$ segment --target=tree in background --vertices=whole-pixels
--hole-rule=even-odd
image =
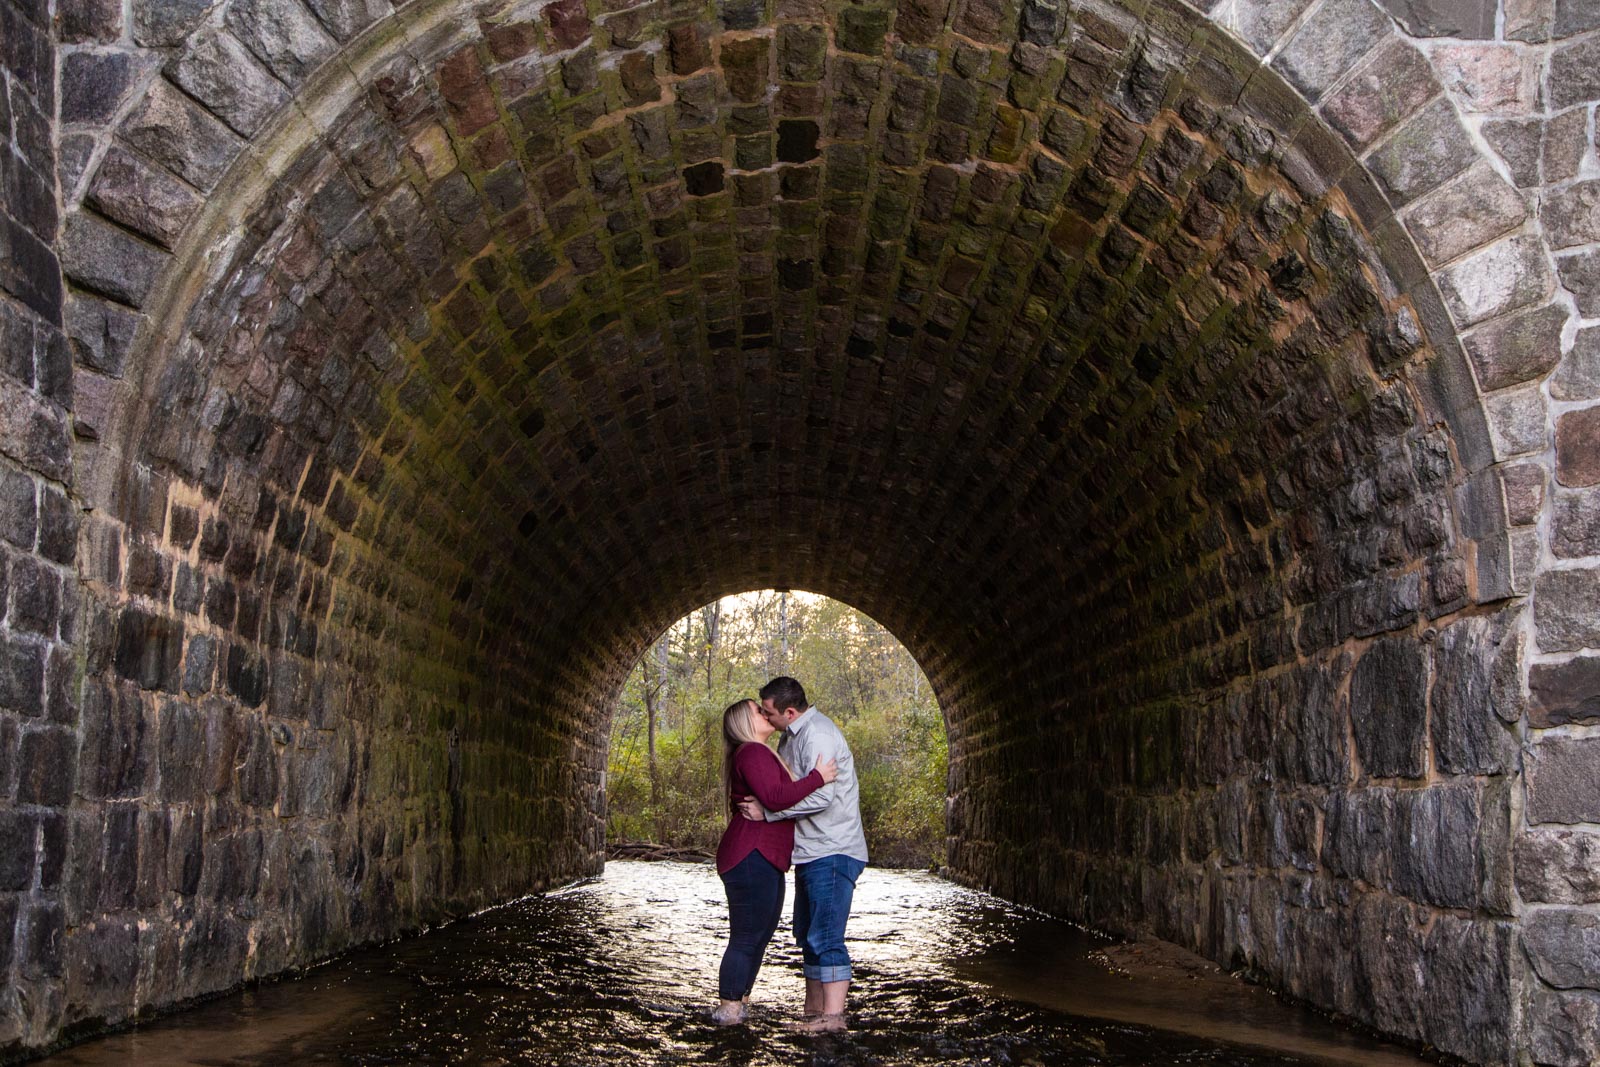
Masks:
[[[613,716],[608,771],[608,838],[613,843],[646,841],[673,848],[713,849],[727,820],[719,780],[721,712],[732,700],[755,694],[775,674],[791,674],[801,680],[812,700],[841,726],[855,754],[865,830],[874,862],[884,866],[923,866],[943,864],[947,747],[942,716],[924,674],[903,646],[878,623],[840,602],[811,594],[766,589],[713,602],[672,625],[644,655],[627,680]]]

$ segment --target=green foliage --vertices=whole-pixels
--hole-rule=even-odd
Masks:
[[[720,795],[721,713],[735,699],[754,695],[770,676],[787,673],[801,679],[814,703],[842,726],[856,760],[864,825],[874,863],[885,866],[922,866],[943,863],[947,744],[941,715],[924,675],[906,650],[876,622],[839,602],[805,594],[785,595],[770,590],[725,599],[681,619],[646,653],[628,679],[613,718],[608,769],[608,838],[613,841],[649,841],[673,847],[714,848],[727,822]]]

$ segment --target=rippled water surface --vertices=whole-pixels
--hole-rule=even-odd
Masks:
[[[861,879],[848,935],[857,970],[847,1034],[809,1035],[791,1031],[803,994],[799,955],[784,923],[768,953],[748,1025],[723,1028],[709,1022],[726,925],[722,885],[709,865],[613,861],[600,879],[506,906],[405,941],[348,955],[299,979],[263,985],[126,1032],[86,1043],[42,1062],[56,1067],[338,1064],[857,1064],[1218,1065],[1356,1064],[1386,1067],[1422,1062],[1200,966],[1162,956],[1157,946],[1123,946],[925,874],[869,869]]]

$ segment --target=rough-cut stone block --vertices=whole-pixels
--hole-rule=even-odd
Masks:
[[[233,3],[227,9],[225,24],[234,34],[278,79],[291,86],[297,85],[337,49],[337,44],[322,28],[314,17],[298,3],[265,3],[245,4]]]
[[[1530,113],[1537,110],[1539,99],[1539,65],[1526,49],[1505,43],[1447,45],[1432,50],[1430,54],[1436,69],[1457,103],[1467,112],[1512,113]]]
[[[119,136],[130,145],[203,191],[213,188],[243,144],[225,125],[163,80],[156,80],[134,113],[119,129]]]
[[[1563,662],[1534,664],[1530,670],[1529,684],[1530,700],[1530,723],[1538,729],[1574,722],[1589,723],[1600,721],[1600,656],[1580,656]]]
[[[64,807],[71,799],[76,778],[75,765],[78,748],[77,740],[72,730],[52,726],[30,729],[22,734],[18,752],[17,802],[24,804],[35,804],[52,807]]]
[[[1600,555],[1600,488],[1574,491],[1558,491],[1554,497],[1553,519],[1550,532],[1550,549],[1557,558],[1569,559]]]
[[[170,249],[183,229],[201,207],[201,197],[181,182],[160,171],[153,169],[120,148],[111,148],[96,171],[85,201],[94,209]]]
[[[1562,485],[1578,487],[1600,484],[1600,405],[1589,408],[1563,413],[1556,421],[1556,478]]]
[[[1546,402],[1542,391],[1536,383],[1499,391],[1484,397],[1484,412],[1488,420],[1495,456],[1501,459],[1544,450],[1547,444],[1546,421]]]
[[[167,253],[87,213],[78,213],[69,220],[62,239],[62,266],[67,276],[84,287],[124,304],[136,307],[141,305],[170,259]]]
[[[1391,31],[1381,12],[1368,0],[1325,0],[1318,4],[1295,34],[1272,59],[1272,67],[1313,103]]]
[[[1367,157],[1367,164],[1394,204],[1402,205],[1437,187],[1467,169],[1477,158],[1477,152],[1448,101],[1441,99],[1428,106],[1409,120]]]
[[[1358,753],[1363,771],[1372,778],[1418,777],[1425,772],[1427,666],[1424,651],[1413,641],[1401,638],[1380,638],[1358,659],[1351,681],[1350,710]]]
[[[304,0],[307,6],[340,42],[347,41],[374,22],[391,14],[393,9],[390,0]]]
[[[133,37],[141,45],[156,47],[182,44],[200,22],[215,5],[215,0],[133,0],[132,7]]]
[[[1518,835],[1515,844],[1516,883],[1523,900],[1530,903],[1573,904],[1600,903],[1600,834],[1574,830],[1531,830]]]
[[[1552,652],[1576,650],[1586,646],[1600,648],[1600,617],[1594,610],[1594,605],[1600,602],[1600,570],[1582,569],[1562,569],[1545,572],[1536,581],[1534,593],[1535,622],[1541,651]]]
[[[1542,243],[1536,237],[1522,236],[1501,241],[1451,264],[1436,275],[1447,305],[1459,324],[1466,326],[1527,306],[1548,297],[1554,287]]]
[[[1474,39],[1489,39],[1495,36],[1495,9],[1487,5],[1471,2],[1462,3],[1457,0],[1381,0],[1381,4],[1411,35],[1419,37],[1450,37]]]
[[[1394,891],[1417,901],[1451,908],[1472,909],[1477,905],[1479,885],[1478,841],[1480,836],[1480,819],[1476,786],[1467,783],[1435,786],[1421,791],[1404,790],[1397,793],[1392,839],[1386,845],[1391,857]]]
[[[1600,179],[1575,183],[1546,195],[1541,208],[1541,217],[1552,248],[1558,249],[1600,242]]]
[[[1321,113],[1356,149],[1364,148],[1412,115],[1440,91],[1432,66],[1417,49],[1398,39],[1392,39],[1372,54],[1371,58],[1320,104]]]
[[[1431,731],[1437,767],[1451,774],[1490,775],[1512,772],[1517,766],[1517,738],[1508,724],[1520,719],[1520,671],[1517,660],[1517,646],[1509,631],[1515,620],[1505,617],[1463,619],[1441,631],[1435,644],[1431,710]]]
[[[25,468],[64,482],[71,476],[71,448],[66,418],[58,408],[41,400],[38,395],[15,384],[0,375],[0,452]]]
[[[82,51],[72,53],[65,57],[61,65],[61,118],[63,122],[102,125],[109,123],[123,105],[131,89],[150,67],[150,62],[133,53],[124,51]]]
[[[1549,381],[1550,395],[1557,400],[1570,401],[1600,400],[1600,327],[1591,327],[1577,331],[1574,346],[1563,358],[1560,365]]]
[[[1527,788],[1529,821],[1537,823],[1565,823],[1600,822],[1600,739],[1549,737],[1534,745],[1528,765]]]
[[[1529,1009],[1530,1051],[1538,1064],[1550,1067],[1593,1067],[1595,1049],[1595,1035],[1600,1033],[1600,994],[1587,991],[1557,991],[1535,984]]]
[[[1589,36],[1559,46],[1551,52],[1547,80],[1550,91],[1550,103],[1558,110],[1600,98],[1600,37]]]
[[[1469,169],[1461,178],[1414,204],[1406,213],[1407,228],[1430,265],[1439,266],[1519,226],[1528,216],[1522,197],[1486,164],[1478,164]]]
[[[1561,359],[1561,334],[1568,316],[1567,310],[1559,305],[1549,305],[1492,321],[1464,336],[1464,346],[1476,372],[1480,388],[1489,391],[1544,377]]]
[[[1542,909],[1529,914],[1524,920],[1524,939],[1530,961],[1541,979],[1557,988],[1600,988],[1600,917],[1588,912],[1569,909]]]
[[[183,624],[133,608],[127,608],[118,621],[115,666],[121,676],[137,682],[145,689],[159,689],[171,692],[177,692],[179,677],[178,673],[183,647]]]
[[[1557,271],[1563,285],[1573,293],[1581,315],[1586,318],[1600,317],[1600,251],[1588,250],[1574,254],[1557,257]]]
[[[288,99],[288,91],[256,63],[244,46],[232,35],[216,29],[207,29],[195,37],[168,69],[169,76],[181,87],[239,133],[247,137],[259,132],[269,119]]]

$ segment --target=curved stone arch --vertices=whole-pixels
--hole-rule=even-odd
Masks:
[[[1542,567],[1565,577],[1552,581],[1553,603],[1571,605],[1583,593],[1581,564],[1550,565],[1547,559],[1533,559],[1542,549],[1534,521],[1541,517],[1548,524],[1556,508],[1553,492],[1533,494],[1548,484],[1542,475],[1536,486],[1531,483],[1525,468],[1520,471],[1505,472],[1517,494],[1515,529],[1508,530],[1502,472],[1493,465],[1516,455],[1535,455],[1547,469],[1552,462],[1549,443],[1556,440],[1554,419],[1585,410],[1592,396],[1546,405],[1547,387],[1523,383],[1537,381],[1553,362],[1548,356],[1534,356],[1530,362],[1521,349],[1530,344],[1545,344],[1547,352],[1553,322],[1558,343],[1573,344],[1566,312],[1583,297],[1575,289],[1558,297],[1559,315],[1530,308],[1549,295],[1555,283],[1550,249],[1525,206],[1517,208],[1506,200],[1503,177],[1514,176],[1515,163],[1488,156],[1487,161],[1474,163],[1471,153],[1482,153],[1495,135],[1486,122],[1471,119],[1464,134],[1457,113],[1465,91],[1460,80],[1430,75],[1451,84],[1443,90],[1429,81],[1429,71],[1445,71],[1438,48],[1400,33],[1377,10],[1364,4],[1324,0],[1312,5],[1219,5],[1212,14],[1246,41],[1251,50],[1266,62],[1253,61],[1219,30],[1207,29],[1185,7],[1128,5],[1119,7],[1089,5],[1072,11],[1076,35],[1069,43],[1086,49],[1089,59],[1113,57],[1114,74],[1134,79],[1142,73],[1159,80],[1162,60],[1108,46],[1104,40],[1138,40],[1143,33],[1178,37],[1186,51],[1182,59],[1192,60],[1200,78],[1223,103],[1235,108],[1228,120],[1236,123],[1237,148],[1248,155],[1261,154],[1262,146],[1250,144],[1251,128],[1274,127],[1287,135],[1267,153],[1277,156],[1287,187],[1299,188],[1310,199],[1321,197],[1333,185],[1333,201],[1344,203],[1372,234],[1374,245],[1366,250],[1381,267],[1373,274],[1385,301],[1401,296],[1410,301],[1433,355],[1400,378],[1404,386],[1396,391],[1377,390],[1392,404],[1414,388],[1422,412],[1412,420],[1423,425],[1445,424],[1456,463],[1448,519],[1464,544],[1475,542],[1475,596],[1461,598],[1487,604],[1529,590],[1533,574]],[[1017,855],[1018,828],[993,818],[1004,813],[982,803],[963,802],[969,849],[956,865],[968,877],[988,881],[1017,896],[1051,905],[1065,912],[1115,927],[1152,921],[1161,932],[1178,937],[1220,957],[1231,957],[1263,972],[1300,995],[1365,1018],[1394,1033],[1429,1039],[1475,1057],[1493,1054],[1464,1033],[1465,1024],[1460,1018],[1426,1019],[1417,1014],[1417,1002],[1402,997],[1393,1005],[1377,1002],[1346,1002],[1335,986],[1343,976],[1279,953],[1289,953],[1266,936],[1206,940],[1205,922],[1192,914],[1178,914],[1182,907],[1206,906],[1193,892],[1172,892],[1167,896],[1178,902],[1165,914],[1160,900],[1150,898],[1151,888],[1173,886],[1161,879],[1188,877],[1194,870],[1144,879],[1142,899],[1136,908],[1128,891],[1141,877],[1130,874],[1128,856],[1106,864],[1093,861],[1092,852],[1105,845],[1081,837],[1060,847],[1058,855],[1030,869]],[[78,430],[84,435],[98,435],[104,452],[93,446],[84,449],[78,487],[82,499],[112,521],[107,525],[91,515],[86,545],[93,551],[108,544],[119,565],[125,558],[130,566],[149,563],[137,555],[131,537],[125,546],[113,528],[118,522],[159,538],[175,533],[179,507],[187,509],[181,520],[185,525],[191,520],[188,511],[194,511],[197,524],[200,516],[211,514],[199,483],[179,487],[168,501],[166,487],[153,495],[136,470],[150,428],[136,421],[118,425],[118,413],[130,413],[142,420],[146,413],[156,414],[165,366],[134,356],[133,375],[145,374],[136,404],[115,393],[115,376],[105,373],[123,365],[122,357],[106,352],[128,336],[129,321],[116,308],[81,295],[74,301],[72,328],[84,366],[79,378]],[[118,207],[115,165],[108,170],[102,145],[82,157],[100,169],[75,168],[72,148],[90,126],[67,129],[63,186],[88,192],[91,205],[69,221],[62,246],[68,276],[87,288],[103,291],[123,287],[122,297],[135,301],[140,296],[125,288],[142,270],[159,268],[163,254],[151,244],[129,237],[121,226],[136,227],[136,220],[130,214],[117,219],[117,227],[96,221],[93,203],[112,213],[128,211],[124,192],[123,206]],[[230,259],[238,249],[228,244],[228,214],[251,198],[244,190],[270,188],[272,179],[293,174],[294,159],[275,150],[249,154],[223,185],[206,186],[215,198],[196,227],[148,234],[179,247],[179,269],[163,287],[156,318],[163,326],[180,324],[170,313],[189,304],[208,285],[220,284],[235,264]],[[939,627],[938,640],[929,645],[930,674],[938,672],[955,706],[995,704],[1008,686],[1046,685],[1035,679],[1061,680],[1035,658],[994,649],[989,630],[1012,625],[1014,634],[1041,638],[1037,646],[1053,656],[1059,649],[1041,639],[1042,614],[1030,621],[1008,622],[1000,606],[988,605],[967,628],[946,624]],[[306,122],[319,131],[334,134],[339,106],[305,103],[326,92],[330,101],[346,101],[341,92],[353,92],[365,67],[348,58],[349,49],[308,75],[314,65],[288,51],[252,59],[249,47],[238,44],[231,29],[232,9],[217,11],[199,40],[243,63],[242,70],[265,74],[263,63],[273,60],[299,93],[291,105],[299,111],[293,120],[279,119],[279,131],[290,142],[296,137],[291,125]],[[1048,5],[1027,5],[1018,9],[980,4],[944,10],[933,5],[903,7],[898,14],[884,13],[884,28],[920,19],[930,36],[954,25],[974,53],[999,53],[999,46],[1010,43],[1008,18],[1019,19],[1023,36],[1040,35],[1045,41],[1024,40],[1041,49],[1053,47],[1067,14]],[[1377,871],[1362,867],[1371,857],[1339,856],[1335,860],[1350,877],[1370,884],[1393,884],[1397,878],[1412,886],[1423,915],[1429,906],[1472,913],[1477,920],[1457,927],[1444,922],[1452,936],[1495,944],[1486,955],[1513,972],[1517,965],[1503,943],[1508,934],[1501,918],[1510,907],[1503,899],[1509,888],[1498,884],[1479,895],[1475,891],[1468,907],[1456,887],[1430,884],[1431,872],[1412,870],[1411,872]],[[1419,790],[1427,799],[1418,804],[1406,791],[1379,786],[1359,794],[1338,811],[1333,804],[1323,815],[1329,824],[1341,819],[1356,823],[1373,818],[1389,829],[1398,829],[1398,820],[1453,818],[1461,809],[1449,807],[1453,802],[1469,808],[1488,836],[1490,793],[1474,787],[1465,792]],[[1234,689],[1180,713],[1219,732],[1244,735],[1259,709],[1270,705],[1272,715],[1280,715],[1282,706],[1311,697],[1307,687],[1314,687],[1313,671],[1305,677],[1267,662],[1265,674],[1271,677],[1264,691]],[[408,52],[440,47],[451,35],[493,32],[467,23],[443,28],[453,8],[449,4],[413,5],[392,16],[391,26],[373,26],[352,47],[357,51],[370,47],[372,56],[383,55],[383,46],[406,40]],[[399,648],[414,647],[446,639],[438,636],[440,629],[475,635],[505,624],[509,607],[488,594],[465,592],[465,607],[434,606],[433,614],[445,623],[430,629],[420,624],[395,623],[391,632],[401,635]],[[1447,614],[1451,636],[1438,652],[1425,657],[1443,674],[1445,666],[1480,667],[1505,638],[1477,619],[1477,607],[1459,607]],[[1002,159],[983,162],[963,158],[951,170],[958,175],[956,197],[965,206],[982,200],[971,191],[979,176],[995,194],[993,204],[1013,204],[1020,194],[1007,176],[1019,177]],[[572,644],[567,663],[544,684],[552,699],[592,708],[595,697],[583,675],[602,665],[594,656],[597,644]],[[575,56],[586,50],[583,43],[588,15],[578,4],[496,6],[490,14],[535,14],[547,29],[529,32],[572,33]],[[963,742],[975,751],[1001,751],[972,762],[987,774],[1019,765],[1029,767],[1027,759],[1004,750],[1024,741],[1005,738],[975,718]],[[775,583],[824,585],[827,578],[836,583],[845,574],[818,570],[816,565],[768,558],[749,564],[749,578],[772,578]],[[396,568],[396,577],[373,577],[371,562],[363,564],[362,581],[377,581],[387,588],[404,587],[396,596],[413,615],[427,613],[427,583]],[[1173,805],[1146,804],[1135,793],[1118,800],[1119,807],[1107,810],[1107,826],[1140,820],[1149,825],[1174,818]],[[988,413],[986,426],[1001,426],[1009,418],[1033,419],[1028,425],[1061,434],[1052,400],[1039,396],[1028,406],[1013,410],[998,408]],[[1070,523],[1029,527],[1028,539],[1010,547],[1006,559],[1028,560],[1028,551],[1060,551],[1051,547],[1077,530]],[[1013,456],[1022,456],[1028,461],[1016,469],[1031,471],[1032,485],[1054,479],[1058,466],[1077,458],[1067,450],[1032,455],[1026,442],[1012,442]],[[1127,728],[1099,720],[1082,740],[1082,745],[1101,744],[1106,751],[1129,753],[1138,749],[1138,739]],[[1555,911],[1547,913],[1534,965],[1560,966],[1560,921],[1570,924],[1579,920]],[[832,331],[828,340],[850,352],[850,344],[871,348],[875,342],[885,350],[893,344],[892,323],[880,321],[874,338],[856,337],[847,321],[841,328],[835,321],[822,323]],[[405,551],[405,568],[428,568],[428,549],[399,538],[379,520],[371,520],[381,544]],[[1370,633],[1357,637],[1356,649],[1375,671],[1406,654],[1382,638],[1369,646]],[[1576,1012],[1586,1001],[1529,984],[1535,1018],[1547,1018],[1554,1003]],[[74,104],[73,86],[80,86],[93,75],[89,58],[75,59],[76,51],[67,53],[64,62],[65,108]],[[1500,204],[1497,211],[1474,217],[1468,227],[1456,226],[1448,210],[1465,195]],[[1404,929],[1403,910],[1375,909],[1365,925],[1356,924],[1361,936],[1380,930],[1397,936]],[[129,77],[130,92],[118,95],[112,109],[136,124],[144,104],[134,99],[132,85],[138,83],[140,92],[153,86],[150,73]],[[1232,876],[1212,880],[1203,891],[1209,893],[1211,909],[1242,909]],[[1276,76],[1281,74],[1316,105],[1317,113],[1343,130],[1346,145],[1314,121],[1305,121],[1305,105]],[[941,465],[962,447],[961,438],[950,437],[951,447],[941,454],[922,459],[913,477],[935,481]],[[294,5],[235,5],[247,22],[255,12],[303,20],[311,15]],[[1188,443],[1192,438],[1176,433],[1146,457],[1150,466],[1172,465],[1182,450],[1171,442]],[[592,443],[604,428],[579,414],[559,424],[568,434]],[[465,684],[467,670],[455,668],[436,680],[429,700],[448,701],[453,687]],[[874,9],[832,28],[872,39],[878,30]],[[899,411],[935,412],[939,401],[884,391]],[[877,617],[925,619],[927,604],[886,602],[884,610],[889,613],[872,612]],[[265,239],[273,227],[272,215],[280,208],[293,209],[292,197],[255,216],[248,229],[257,229],[248,240]],[[703,585],[716,571],[710,564],[696,568],[688,563],[670,577],[683,579],[683,589]],[[641,632],[649,613],[640,611],[605,634],[612,643]],[[118,594],[126,575],[107,576],[103,559],[84,564],[88,576]],[[1141,711],[1142,724],[1181,733],[1177,726],[1179,711],[1172,711],[1169,727],[1157,703]],[[544,862],[544,871],[578,870],[588,860],[580,851],[564,853]],[[1240,802],[1229,806],[1241,812],[1250,807],[1252,793],[1246,782],[1224,782],[1220,792]],[[945,354],[935,369],[933,382],[950,386],[964,356]],[[1587,47],[1587,37],[1576,44],[1543,46],[1551,53],[1546,87],[1557,69],[1578,46]],[[1180,605],[1187,599],[1179,587],[1186,575],[1172,572],[1158,605]],[[583,792],[586,782],[547,776],[547,769],[538,770],[540,785],[550,785],[554,791]],[[1561,253],[1562,278],[1581,280],[1585,253]],[[246,659],[228,684],[237,697],[235,681],[249,691],[261,666]],[[1293,953],[1315,944],[1329,932],[1304,929],[1287,936]],[[848,537],[839,536],[848,511],[833,511],[824,529],[836,545],[848,545]],[[1420,150],[1415,160],[1410,147],[1438,135],[1449,151],[1438,159]],[[1479,327],[1466,340],[1475,364],[1471,369],[1452,339],[1456,328]],[[1415,76],[1421,86],[1400,85],[1398,96],[1389,95],[1397,87],[1381,77],[1392,69]],[[237,112],[234,121],[250,126],[259,136],[265,113]],[[311,5],[324,20],[330,11],[373,10],[372,5]],[[854,469],[881,476],[884,468],[867,457],[850,457]],[[1399,350],[1399,362],[1404,364],[1407,332],[1395,321],[1395,336],[1388,342]],[[417,507],[421,513],[429,511],[416,495],[389,499],[393,508]],[[1370,988],[1383,987],[1381,961],[1367,960],[1375,970],[1362,976]],[[265,957],[251,965],[268,970],[295,958],[291,950],[279,957]],[[1207,531],[1193,532],[1193,548],[1216,554]],[[1546,656],[1552,670],[1573,662],[1569,648]],[[463,528],[429,517],[440,524],[436,544],[452,534],[466,536]],[[194,562],[204,545],[198,526],[184,554]],[[734,29],[718,35],[735,41],[761,38],[747,29]],[[971,489],[966,515],[984,507],[981,488]],[[1020,392],[1026,392],[1026,367],[1016,367],[1009,378]],[[1204,678],[1206,667],[1186,662],[1175,668],[1179,673]],[[85,46],[80,51],[84,58],[121,51],[116,47]],[[368,624],[375,609],[358,602],[352,618]],[[582,816],[548,825],[573,829],[583,839]],[[396,455],[409,455],[415,441],[392,437]],[[548,743],[556,752],[574,741],[560,730]],[[512,51],[525,43],[517,36],[521,31],[501,27]],[[562,633],[541,633],[557,650],[567,650]],[[149,350],[163,347],[157,338],[171,338],[153,328],[145,345]],[[994,594],[979,590],[982,599],[993,602],[1016,590],[999,588]],[[1186,745],[1205,732],[1205,726],[1185,726]],[[872,574],[873,560],[851,561],[858,574]],[[805,11],[797,21],[817,26],[829,21]],[[931,285],[932,299],[943,300],[945,309],[961,302],[940,296],[940,285]],[[1019,65],[1036,58],[1024,46],[1014,50]],[[1390,195],[1404,202],[1398,221],[1391,217]],[[1368,50],[1361,31],[1367,26],[1380,40]],[[686,21],[711,26],[710,14],[700,11]],[[148,501],[159,499],[160,515],[141,514]],[[1160,688],[1148,679],[1137,680],[1132,692]],[[175,55],[170,69],[181,71],[187,63],[200,62]],[[561,387],[572,397],[582,397],[582,382]],[[655,55],[647,46],[620,49],[625,54]],[[1481,402],[1474,387],[1474,375],[1490,390]],[[1423,265],[1431,268],[1445,299],[1439,299]],[[1557,607],[1551,614],[1555,627],[1571,607]],[[349,517],[352,527],[365,521],[358,505]],[[826,508],[830,500],[820,495],[808,497],[815,507]],[[1252,638],[1270,646],[1272,635],[1260,630]],[[964,641],[979,648],[989,641],[982,654],[962,650]],[[1289,819],[1291,809],[1270,811],[1271,818]],[[1326,47],[1327,40],[1350,45],[1348,52]],[[931,419],[929,425],[954,425],[957,418]],[[1363,152],[1364,163],[1356,163],[1348,152],[1353,147]],[[628,10],[613,13],[611,20],[624,21],[633,16]],[[1132,648],[1148,652],[1152,646],[1114,645],[1119,652]],[[489,896],[505,885],[492,880],[485,890]],[[569,369],[553,364],[545,371],[559,376]],[[314,607],[321,592],[314,582],[309,595]],[[791,531],[791,542],[801,540],[800,533],[815,534],[815,530]],[[1536,635],[1526,622],[1515,622],[1512,627]],[[1538,898],[1541,903],[1568,903],[1556,892],[1555,899]],[[223,985],[232,973],[224,969],[214,977]],[[98,228],[109,245],[88,238]],[[1156,646],[1169,639],[1161,633],[1148,639]],[[1200,816],[1195,808],[1183,807],[1184,818]],[[1414,255],[1414,245],[1428,251],[1425,260]],[[1108,615],[1110,629],[1127,623]],[[441,907],[439,900],[416,902],[425,907]],[[166,226],[161,220],[143,220],[144,226]],[[215,139],[224,148],[233,143],[220,134]],[[1091,483],[1082,490],[1089,500],[1096,489]],[[1093,19],[1095,30],[1083,30],[1081,22]],[[370,650],[362,653],[368,665],[376,663]],[[656,78],[670,89],[673,75]],[[559,453],[541,462],[566,462]],[[1372,686],[1370,675],[1351,683]],[[1416,65],[1416,56],[1427,60],[1427,71]],[[1478,326],[1505,311],[1507,318]],[[562,576],[557,571],[545,575],[552,583]],[[1541,434],[1529,434],[1528,426],[1537,423]],[[190,106],[177,98],[169,101],[174,107]],[[468,641],[461,644],[460,656],[468,656]],[[1564,184],[1551,198],[1568,195]],[[1223,575],[1227,568],[1221,562],[1213,574]],[[332,541],[345,545],[343,535],[333,534]],[[491,55],[494,45],[485,43],[483,55]],[[206,120],[190,113],[190,121],[203,124]],[[1183,789],[1194,791],[1194,781],[1185,781]],[[129,157],[148,167],[149,158]],[[502,531],[515,526],[515,522],[501,522]],[[88,653],[93,674],[96,652]],[[115,659],[110,650],[102,650],[101,657]],[[960,409],[970,398],[952,401]],[[1368,648],[1383,650],[1369,659]],[[836,417],[841,411],[833,409],[822,414]],[[508,688],[516,689],[517,678],[508,680]],[[694,528],[697,536],[714,528]],[[1342,697],[1322,694],[1336,704]],[[662,74],[661,60],[650,60]],[[1543,178],[1543,161],[1534,170]],[[450,600],[462,589],[457,581]],[[268,515],[268,525],[283,520]],[[968,56],[972,64],[980,61],[980,55]],[[1245,910],[1228,913],[1237,920]],[[1415,624],[1417,633],[1425,632],[1421,622]],[[338,512],[338,505],[318,504]],[[1540,630],[1556,637],[1555,628]],[[779,374],[769,375],[769,383],[778,380]],[[338,551],[338,544],[328,546],[328,552]],[[1127,204],[1116,200],[1115,211]],[[856,356],[868,360],[878,353]],[[994,465],[993,472],[1011,470]],[[722,567],[733,557],[724,554]],[[1513,976],[1503,976],[1509,988]],[[750,17],[735,11],[733,18]],[[1030,322],[1027,314],[1015,321]],[[1245,658],[1246,670],[1255,662]],[[130,66],[139,67],[137,54]],[[256,48],[268,49],[259,39]],[[226,555],[217,564],[226,567]],[[922,499],[934,499],[933,495],[921,494]],[[1548,129],[1540,138],[1549,141]],[[1032,517],[1022,516],[1024,526]]]

